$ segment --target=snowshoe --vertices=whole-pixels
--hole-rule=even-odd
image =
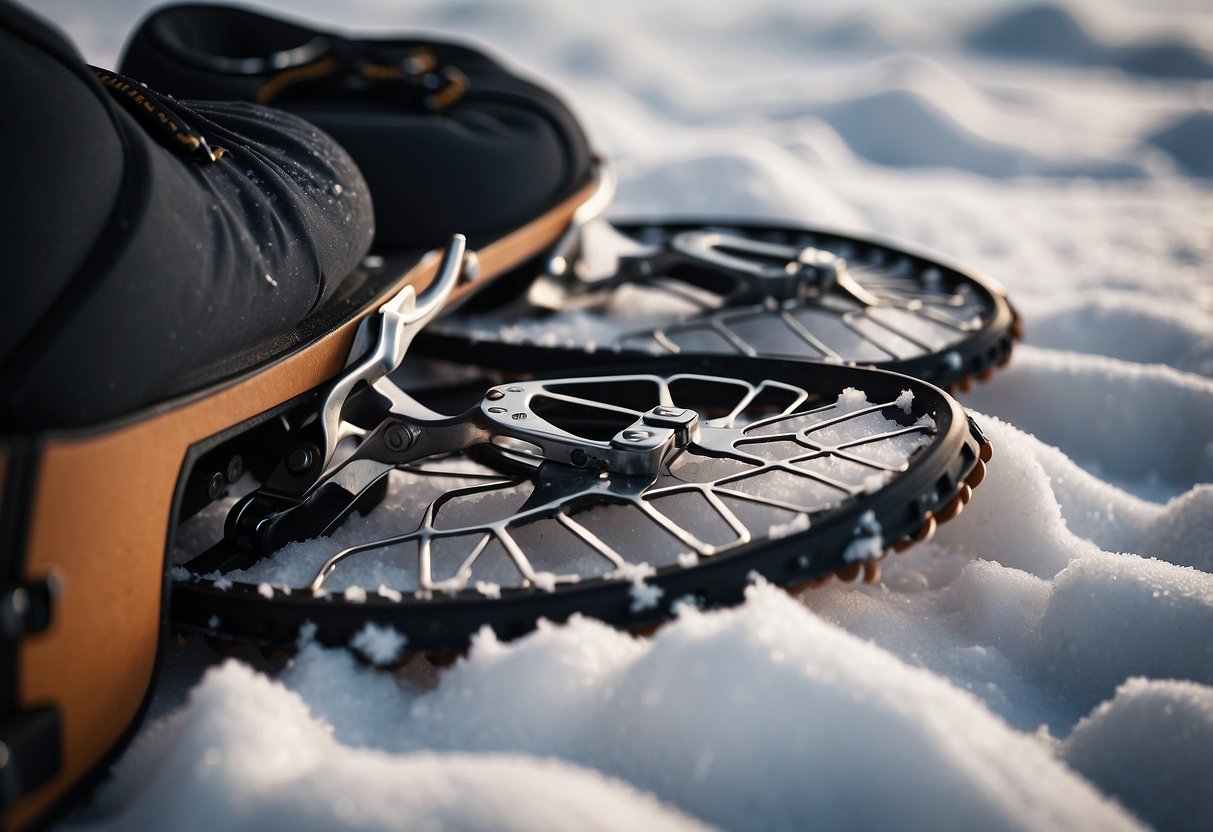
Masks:
[[[470,303],[508,320],[521,308],[602,308],[616,291],[662,291],[710,311],[708,325],[685,321],[640,335],[633,307],[629,334],[594,352],[585,342],[563,350],[546,335],[528,346],[457,330],[449,316],[419,335],[429,354],[500,372],[469,381],[460,392],[403,390],[391,377],[403,348],[445,302],[406,326],[394,311],[370,377],[361,364],[317,405],[294,414],[272,476],[229,510],[220,541],[184,557],[174,585],[174,618],[183,627],[272,647],[290,647],[308,621],[324,643],[347,644],[367,625],[391,629],[410,650],[461,648],[475,628],[488,623],[507,636],[579,610],[623,626],[644,626],[666,616],[675,597],[713,603],[739,599],[744,575],[756,569],[785,585],[858,570],[884,552],[874,543],[863,558],[849,545],[862,515],[871,541],[899,541],[964,505],[966,479],[980,477],[979,441],[951,402],[920,382],[796,361],[808,358],[912,367],[928,379],[956,384],[1009,355],[1013,315],[997,285],[944,264],[876,243],[816,232],[770,228],[707,229],[670,223],[631,229],[634,250],[606,280],[582,279],[584,226],[612,199],[611,171],[601,166],[599,187],[547,255],[477,293]],[[122,65],[177,95],[218,94],[274,103],[313,120],[345,143],[368,175],[376,199],[402,191],[417,172],[379,164],[394,148],[367,121],[466,120],[469,101],[526,103],[550,125],[572,120],[563,106],[474,49],[430,40],[354,38],[223,6],[188,5],[160,9],[139,26]],[[736,313],[769,328],[764,316],[792,323],[796,350],[743,346],[727,356],[696,348],[681,335],[697,327],[726,331]],[[416,509],[377,537],[339,528],[344,518],[373,506],[386,490],[407,495]],[[847,343],[806,336],[804,321],[816,313],[855,336]],[[621,601],[650,570],[647,586],[667,600],[635,609]],[[939,503],[926,506],[910,475],[912,454]],[[417,99],[454,77],[459,94],[442,101]],[[867,268],[849,267],[834,249],[857,246]],[[888,480],[898,497],[883,511],[871,497]],[[808,437],[852,430],[841,449]],[[899,457],[891,448],[912,435],[930,439]],[[797,567],[769,563],[798,547]],[[551,374],[585,369],[592,375],[560,381]],[[802,550],[809,538],[825,546],[811,557]],[[632,529],[636,540],[613,540],[618,529]],[[874,444],[872,459],[849,449]],[[324,545],[300,546],[330,534]]]
[[[432,326],[420,342],[421,349],[462,360],[490,349],[495,366],[512,369],[529,366],[541,348],[548,363],[571,368],[586,366],[587,354],[663,356],[685,354],[759,356],[872,366],[904,373],[948,389],[967,391],[974,380],[986,380],[1010,359],[1013,346],[1022,336],[1021,321],[998,282],[969,268],[903,244],[811,226],[705,217],[590,222],[596,212],[604,212],[613,189],[608,170],[607,180],[549,260],[532,272],[483,295],[477,304]]]
[[[352,647],[377,664],[394,664],[414,651],[458,651],[484,625],[508,639],[533,629],[539,619],[562,620],[579,613],[636,631],[668,618],[675,604],[736,604],[754,575],[791,588],[837,574],[874,580],[885,551],[926,537],[961,510],[982,478],[990,446],[956,403],[931,384],[879,370],[738,356],[672,356],[592,368],[594,374],[569,378],[539,370],[522,376],[474,376],[455,386],[393,375],[410,341],[439,310],[458,281],[461,243],[449,247],[439,279],[417,299],[409,288],[366,323],[375,340],[337,380],[256,430],[296,426],[262,447],[278,447],[277,465],[258,489],[182,527],[174,556],[172,616],[178,627],[216,638],[290,650],[302,639]],[[220,437],[208,453],[228,458],[243,439]]]

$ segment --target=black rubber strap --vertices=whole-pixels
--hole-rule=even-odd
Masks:
[[[432,50],[423,46],[415,47],[402,59],[380,53],[374,47],[330,35],[325,41],[331,45],[327,53],[308,63],[287,67],[269,76],[256,92],[254,98],[257,103],[271,104],[289,89],[311,83],[337,82],[351,94],[373,92],[378,98],[406,109],[422,109],[432,112],[441,112],[461,100],[470,83],[468,77],[456,67],[440,65]]]

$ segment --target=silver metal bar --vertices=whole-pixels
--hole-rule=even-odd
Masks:
[[[351,435],[362,436],[365,432],[343,421],[341,415],[344,404],[359,383],[375,384],[399,367],[412,341],[425,325],[441,311],[459,279],[466,251],[466,238],[460,234],[455,234],[444,252],[435,278],[420,296],[410,284],[381,306],[375,319],[378,326],[378,338],[369,352],[331,386],[320,409],[320,417],[324,443],[322,471],[328,471],[337,448],[342,440]],[[407,409],[424,418],[442,419],[441,415],[421,406],[389,382],[382,391],[393,401],[393,409]]]

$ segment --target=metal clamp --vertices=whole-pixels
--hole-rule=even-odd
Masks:
[[[731,302],[788,301],[820,296],[832,290],[841,290],[865,306],[881,305],[881,301],[851,278],[844,259],[827,250],[758,241],[720,231],[692,230],[674,235],[661,251],[651,255],[621,258],[619,270],[621,276],[633,279],[646,279],[665,276],[678,268],[678,279],[717,292]]]
[[[490,389],[480,404],[476,419],[491,438],[492,443],[519,456],[629,476],[657,476],[661,462],[672,448],[685,446],[697,438],[699,417],[695,411],[669,406],[657,406],[644,413],[598,402],[588,406],[601,415],[607,415],[622,426],[609,441],[590,439],[563,428],[544,417],[537,403],[541,399],[587,409],[587,404],[553,391],[548,381],[511,383]],[[580,379],[562,379],[560,385],[576,386]],[[625,377],[631,382],[650,377]]]
[[[756,295],[782,300],[797,299],[827,291],[836,284],[839,274],[846,271],[845,261],[830,252],[810,247],[798,247],[762,242],[724,233],[698,230],[679,233],[668,244],[670,250],[684,261],[728,274]]]
[[[596,188],[593,194],[574,211],[568,227],[551,249],[546,260],[544,276],[559,279],[569,276],[573,268],[573,261],[581,243],[581,239],[585,226],[595,219],[603,215],[613,200],[617,189],[617,179],[611,164],[604,159],[596,159],[595,170]]]
[[[387,375],[399,367],[412,341],[427,323],[441,312],[460,277],[466,252],[466,237],[456,233],[446,248],[435,278],[419,297],[411,285],[405,287],[379,309],[377,316],[364,322],[365,326],[378,326],[377,340],[360,361],[333,383],[319,409],[323,443],[323,460],[319,470],[328,471],[338,445],[349,436],[363,436],[366,432],[342,420],[342,409],[356,387],[365,382],[392,402],[391,411],[407,413],[410,417],[440,419],[445,418],[415,401],[387,379]]]

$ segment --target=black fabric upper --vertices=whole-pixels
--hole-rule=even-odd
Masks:
[[[80,426],[109,420],[206,385],[267,360],[331,315],[314,315],[367,251],[378,219],[375,247],[384,252],[416,252],[441,245],[459,231],[479,246],[539,216],[590,179],[591,157],[585,136],[571,112],[551,93],[516,76],[479,51],[461,45],[412,39],[354,40],[227,6],[168,6],[146,19],[127,44],[121,70],[166,98],[176,116],[228,154],[214,164],[196,164],[169,148],[100,84],[66,39],[26,10],[0,0],[0,69],[7,82],[0,93],[6,124],[0,143],[9,176],[0,201],[6,256],[0,312],[0,431]],[[276,69],[248,73],[245,61],[319,43],[350,65],[400,63],[420,45],[468,79],[464,95],[437,113],[419,106],[417,90],[383,83],[359,86],[353,73],[342,73],[289,87],[268,108],[248,103]]]
[[[0,73],[7,80],[0,94],[7,127],[0,132],[0,158],[6,159],[6,186],[0,194],[6,260],[2,277],[5,303],[0,304],[0,429],[66,427],[108,420],[215,379],[198,372],[290,331],[332,293],[368,250],[374,227],[368,187],[347,152],[312,124],[287,113],[245,103],[172,102],[175,113],[228,154],[214,164],[197,165],[162,144],[104,89],[65,38],[19,7],[0,2]]]
[[[586,136],[566,105],[548,91],[515,75],[484,53],[462,45],[405,37],[387,40],[349,38],[234,7],[192,4],[163,7],[145,19],[127,44],[120,70],[176,97],[252,100],[278,69],[267,66],[275,52],[314,66],[319,58],[337,55],[348,70],[288,87],[271,102],[315,123],[338,140],[353,156],[371,187],[376,213],[376,249],[438,246],[458,230],[474,241],[499,235],[539,215],[588,180],[592,160]],[[426,47],[443,67],[454,67],[468,79],[466,91],[453,105],[431,113],[402,85],[368,83],[353,70],[361,63],[398,66],[417,47]]]

